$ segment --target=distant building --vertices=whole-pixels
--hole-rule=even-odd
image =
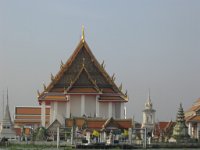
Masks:
[[[150,91],[149,94],[149,95],[147,100],[145,104],[145,109],[143,111],[143,115],[142,128],[146,128],[147,130],[147,132],[148,136],[152,136],[153,130],[154,130],[155,122],[155,114],[156,110],[153,109],[153,105],[151,101],[150,95]]]
[[[173,127],[174,127],[176,123],[171,121],[167,122],[157,122],[155,125],[153,133],[153,137],[154,141],[161,142],[168,142],[168,141],[172,135],[173,131]]]
[[[198,139],[199,141],[200,137],[200,98],[198,99],[197,99],[193,105],[185,112],[185,116],[188,127],[188,132],[191,137],[191,138],[196,139]]]
[[[17,106],[15,107],[14,122],[14,127],[18,136],[20,136],[24,133],[26,136],[30,135],[31,129],[36,129],[36,128],[41,126],[41,107],[39,106]],[[50,112],[50,108],[48,105],[46,108],[46,125],[49,125]],[[24,130],[26,131],[23,131]]]
[[[9,106],[8,101],[8,91],[7,94],[7,102],[5,111],[3,119],[0,126],[0,138],[4,138],[11,139],[16,138],[16,133],[14,129],[10,114]]]

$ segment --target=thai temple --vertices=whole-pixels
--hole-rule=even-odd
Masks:
[[[149,91],[148,97],[145,103],[145,109],[142,111],[143,115],[142,126],[140,123],[138,128],[133,119],[127,119],[125,105],[128,101],[128,93],[122,91],[122,84],[118,86],[115,83],[115,75],[110,76],[106,71],[104,61],[101,63],[98,62],[88,45],[85,39],[84,28],[82,28],[82,36],[77,46],[72,54],[64,64],[61,60],[60,69],[56,75],[51,74],[51,81],[47,86],[43,83],[44,90],[41,92],[37,91],[38,95],[37,100],[40,106],[16,106],[14,112],[14,125],[12,122],[9,109],[7,92],[7,102],[4,117],[0,126],[0,139],[4,137],[8,138],[23,137],[31,137],[31,133],[38,129],[47,130],[48,138],[44,140],[56,140],[58,131],[59,128],[60,138],[66,140],[66,135],[68,134],[72,137],[84,136],[89,144],[91,141],[90,137],[95,137],[100,142],[111,143],[120,139],[127,140],[131,143],[132,139],[137,140],[141,143],[141,140],[147,141],[146,138],[150,141],[163,142],[184,142],[190,140],[190,136],[194,139],[200,139],[200,99],[187,111],[185,117],[181,103],[177,115],[176,123],[171,121],[167,122],[155,122],[155,115],[156,111],[153,107]],[[40,136],[36,135],[36,139],[40,141],[44,137],[39,134]],[[70,139],[73,143],[73,138]]]
[[[11,139],[15,139],[16,137],[16,133],[14,129],[14,126],[11,119],[9,107],[8,100],[8,90],[7,92],[7,101],[6,108],[4,114],[3,119],[0,126],[0,139],[4,138]]]
[[[46,87],[44,84],[44,91],[41,93],[38,92],[38,100],[41,107],[41,118],[42,126],[47,127],[45,113],[46,115],[46,106],[50,106],[50,124],[52,123],[57,119],[63,126],[66,118],[87,116],[88,117],[112,118],[124,119],[124,106],[128,99],[127,93],[122,93],[122,88],[117,86],[114,81],[115,80],[115,76],[110,77],[106,71],[105,72],[104,63],[100,64],[95,57],[89,47],[85,39],[84,32],[84,28],[82,31],[82,37],[78,45],[73,53],[66,63],[61,63],[60,70],[55,76],[51,75],[51,83]]]
[[[125,105],[128,101],[128,95],[122,91],[122,85],[118,86],[115,83],[115,75],[110,76],[106,71],[104,62],[100,64],[97,60],[86,42],[83,27],[81,39],[70,58],[64,64],[61,60],[60,70],[55,76],[51,74],[51,81],[48,86],[43,85],[45,91],[39,92],[38,90],[38,101],[40,106],[33,107],[19,106],[15,107],[15,113],[14,118],[15,126],[18,130],[17,131],[19,136],[24,132],[28,135],[30,135],[30,130],[41,126],[46,128],[52,139],[56,139],[57,127],[66,128],[72,128],[81,132],[84,128],[87,132],[87,135],[92,135],[93,131],[99,132],[101,141],[105,140],[110,133],[110,132],[117,133],[122,133],[133,127],[133,119],[126,119]]]
[[[152,104],[150,96],[150,92],[149,90],[149,95],[147,100],[145,104],[145,109],[143,111],[143,117],[142,128],[146,128],[147,130],[147,134],[150,136],[152,136],[153,130],[154,132],[155,122],[155,114],[156,110],[154,109],[153,108],[153,102]]]

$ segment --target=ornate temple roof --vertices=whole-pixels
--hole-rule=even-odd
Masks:
[[[98,130],[102,130],[110,127],[114,127],[122,129],[126,129],[131,128],[133,127],[132,120],[133,119],[116,119],[110,118],[106,119],[98,118],[69,118],[67,119],[66,120],[66,127],[72,127],[73,123],[75,123],[78,128],[84,128],[82,127],[86,126],[87,130],[91,130],[95,129]]]
[[[44,91],[41,93],[38,92],[38,101],[49,100],[56,100],[58,99],[54,96],[58,96],[60,100],[65,100],[65,95],[76,94],[100,94],[100,100],[105,101],[111,100],[123,101],[125,102],[129,100],[126,92],[125,94],[121,91],[121,87],[119,87],[114,83],[115,78],[114,76],[110,77],[106,71],[105,72],[104,63],[100,64],[95,57],[89,47],[84,37],[84,31],[82,37],[79,43],[75,50],[71,56],[65,64],[61,62],[60,70],[55,77],[51,74],[51,83],[46,87],[44,84]]]

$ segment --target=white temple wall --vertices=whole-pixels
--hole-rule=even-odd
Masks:
[[[58,102],[57,107],[58,107],[57,112],[57,118],[60,123],[63,124],[65,123],[66,111],[66,103],[64,102],[65,103],[61,102]]]
[[[108,118],[108,104],[110,103],[106,103],[100,102],[99,105],[99,109],[100,107],[99,112],[99,117]]]
[[[76,117],[80,117],[81,115],[81,96],[73,95],[71,95],[70,98],[70,103],[71,109],[70,107],[71,115],[71,116]]]
[[[85,115],[87,116],[94,117],[96,114],[96,96],[94,95],[95,96],[91,95],[87,95],[86,97],[85,95]]]
[[[115,103],[112,103],[112,117],[115,118],[116,118],[116,113],[115,112],[116,108]]]
[[[113,103],[115,108],[115,113],[114,111],[115,117],[116,118],[121,118],[121,103],[117,102],[118,103]]]

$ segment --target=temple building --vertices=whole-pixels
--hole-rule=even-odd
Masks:
[[[50,107],[50,111],[49,126],[57,119],[61,124],[61,125],[65,125],[65,119],[73,117],[84,117],[103,118],[107,119],[111,117],[115,119],[125,119],[124,110],[125,104],[128,100],[127,92],[123,94],[121,85],[118,87],[115,83],[115,76],[110,77],[105,69],[104,61],[101,65],[96,59],[85,40],[84,31],[83,28],[81,39],[75,50],[71,56],[66,63],[61,62],[60,70],[55,76],[51,75],[51,82],[48,86],[44,85],[44,90],[42,93],[38,92],[38,100],[41,107],[41,122],[42,126],[47,127],[47,123],[45,115],[46,113],[46,107],[49,106]]]
[[[145,109],[143,111],[143,117],[142,128],[146,128],[147,129],[147,133],[149,136],[153,136],[152,135],[154,129],[155,123],[155,114],[156,110],[153,109],[153,105],[151,101],[150,95],[150,91],[149,90],[149,95],[147,100],[145,104]]]

